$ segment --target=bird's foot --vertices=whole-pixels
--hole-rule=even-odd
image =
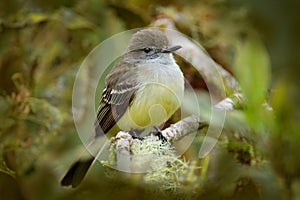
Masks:
[[[153,135],[158,137],[160,141],[161,139],[162,143],[164,143],[168,142],[167,138],[163,136],[162,132],[161,131],[157,131],[157,132],[152,133]]]
[[[144,140],[144,137],[137,136],[141,133],[140,132],[135,130],[131,130],[130,132],[129,130],[129,134],[133,137],[131,138],[136,139],[143,141],[141,140]]]
[[[160,140],[164,143],[168,142],[167,138],[163,136],[163,135],[159,127],[156,126],[154,127],[156,131],[152,132],[151,134],[158,137],[159,139]]]

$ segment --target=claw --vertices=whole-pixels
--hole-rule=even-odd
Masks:
[[[137,135],[140,135],[140,131],[136,130],[132,130],[130,132],[129,130],[129,134],[133,137],[131,138],[136,139],[143,141],[141,140],[144,140],[144,138]]]
[[[160,131],[156,131],[158,132],[153,133],[153,135],[158,137],[159,139],[160,140],[164,143],[168,142],[167,138],[163,136],[162,132]]]

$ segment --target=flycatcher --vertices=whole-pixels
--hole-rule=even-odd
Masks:
[[[105,82],[106,86],[103,92],[97,115],[97,119],[95,125],[95,138],[105,134],[113,136],[120,130],[127,131],[139,131],[150,128],[157,127],[169,119],[172,114],[179,108],[184,94],[184,78],[182,72],[173,57],[172,53],[182,47],[180,46],[170,46],[167,38],[164,33],[157,29],[149,29],[141,30],[134,34],[125,52],[120,59],[120,61],[115,65],[107,76]],[[96,157],[75,161],[60,183],[65,186],[71,185],[75,187],[79,185]]]

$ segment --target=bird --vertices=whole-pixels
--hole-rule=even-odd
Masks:
[[[183,47],[176,45],[170,45],[167,37],[161,29],[153,28],[146,28],[136,32],[132,37],[124,53],[106,77],[105,82],[105,87],[102,93],[101,100],[99,105],[95,122],[95,131],[94,138],[98,138],[104,135],[114,136],[120,130],[127,131],[133,134],[142,130],[158,127],[169,119],[180,106],[184,95],[184,77],[179,65],[177,65],[172,53]],[[81,182],[96,158],[93,155],[88,158],[80,159],[74,162],[60,182],[62,186],[68,186],[77,187]]]

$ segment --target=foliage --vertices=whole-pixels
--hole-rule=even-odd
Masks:
[[[36,0],[23,1],[13,0],[0,2],[0,130],[0,199],[82,199],[86,198],[117,199],[257,199],[299,199],[300,155],[298,148],[300,140],[300,118],[298,78],[299,64],[299,28],[297,24],[299,3],[291,1],[279,2],[243,1],[184,1],[89,0],[85,1],[63,0],[48,1]],[[151,22],[164,17],[170,18],[179,30],[202,44],[213,59],[237,78],[244,101],[227,114],[224,128],[218,144],[207,158],[200,160],[197,154],[203,140],[203,129],[197,136],[190,147],[182,157],[177,157],[166,168],[147,174],[132,175],[117,172],[117,176],[107,176],[109,169],[97,162],[78,189],[61,188],[58,181],[80,151],[76,147],[81,144],[76,132],[71,112],[72,98],[72,89],[76,72],[86,56],[93,48],[106,38],[114,34],[127,29],[148,26]],[[201,105],[192,105],[186,112],[199,106],[201,111],[206,112],[208,103],[205,84],[198,73],[187,63],[180,61],[186,78],[194,88],[200,90],[199,97],[204,93]],[[171,119],[179,119],[176,115]]]

